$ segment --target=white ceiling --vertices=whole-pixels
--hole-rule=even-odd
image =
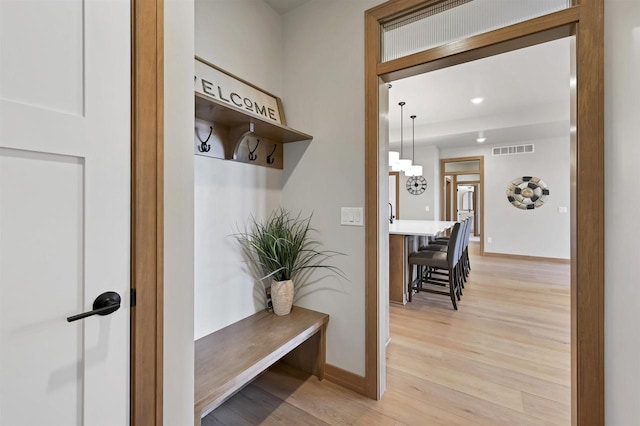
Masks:
[[[281,15],[285,14],[299,6],[311,0],[264,0],[265,2]]]
[[[395,146],[400,140],[400,101],[406,102],[404,109],[404,143],[411,142],[411,115],[417,115],[415,122],[415,132],[416,144],[433,144],[442,148],[475,145],[479,133],[484,132],[487,145],[513,143],[531,140],[569,135],[570,95],[570,39],[562,39],[551,42],[392,82],[389,105],[390,142]],[[469,101],[474,97],[484,97],[484,103],[475,106]]]

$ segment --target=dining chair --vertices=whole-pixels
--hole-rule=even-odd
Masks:
[[[461,266],[460,261],[463,242],[462,224],[458,221],[452,228],[450,243],[445,250],[438,249],[418,251],[410,254],[408,260],[410,268],[408,299],[411,303],[414,291],[418,292],[425,292],[450,296],[453,307],[457,311],[457,305],[456,300],[460,301],[461,291]],[[444,291],[436,288],[424,287],[424,284],[442,287],[448,287],[448,291]],[[413,279],[414,273],[414,265],[417,270],[417,278]]]
[[[460,251],[462,266],[462,271],[464,280],[462,281],[461,286],[463,289],[470,271],[470,264],[468,252],[472,217],[468,217],[462,221],[462,230],[461,230],[463,239],[461,253]],[[450,237],[439,237],[430,242],[426,245],[421,245],[418,250],[446,250],[450,241]]]
[[[460,232],[462,240],[462,245],[458,254],[460,256],[459,261],[461,263],[461,267],[455,272],[460,275],[459,279],[460,287],[459,291],[461,296],[468,276],[466,265],[464,265],[465,259],[465,243],[468,244],[468,235],[471,225],[470,218],[467,218],[460,222],[461,226]],[[450,237],[441,237],[443,238],[438,238],[425,245],[419,247],[419,250],[424,250],[447,251],[450,240]],[[426,275],[429,271],[427,268]]]

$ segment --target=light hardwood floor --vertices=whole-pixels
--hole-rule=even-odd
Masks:
[[[472,243],[471,274],[457,312],[453,310],[448,297],[422,293],[414,296],[413,302],[405,306],[391,305],[390,320],[391,341],[387,350],[387,390],[381,401],[374,401],[326,381],[322,382],[282,366],[271,369],[203,420],[203,426],[222,425],[439,425],[447,426],[464,425],[508,426],[570,425],[570,269],[568,264],[474,256]]]

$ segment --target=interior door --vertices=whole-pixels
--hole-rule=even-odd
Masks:
[[[128,1],[69,0],[0,0],[0,425],[22,426],[123,425],[129,424],[130,153],[130,5]],[[92,310],[95,297],[110,290],[121,295],[121,307],[107,316],[93,316],[69,323],[68,316]]]

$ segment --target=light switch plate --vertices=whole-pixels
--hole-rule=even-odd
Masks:
[[[363,207],[341,207],[341,225],[350,226],[363,226],[364,222],[363,221]]]
[[[561,213],[566,213],[568,212],[568,208],[563,206],[559,207],[558,208],[558,212]]]

